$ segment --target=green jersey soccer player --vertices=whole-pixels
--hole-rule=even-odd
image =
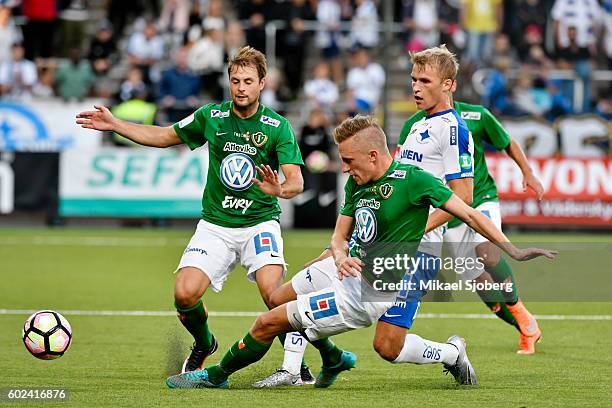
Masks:
[[[191,150],[207,144],[209,155],[209,168],[202,203],[202,218],[179,263],[174,293],[176,307],[182,323],[194,338],[195,344],[183,367],[184,372],[201,368],[205,358],[216,350],[217,342],[207,326],[207,313],[201,298],[209,286],[218,292],[238,261],[246,268],[248,278],[256,282],[265,304],[272,309],[270,294],[281,285],[285,269],[283,254],[283,243],[280,230],[278,197],[291,198],[304,190],[300,167],[303,163],[292,128],[286,119],[259,103],[260,93],[264,87],[267,68],[265,57],[262,53],[250,47],[243,47],[228,65],[231,101],[206,105],[175,125],[167,127],[140,125],[118,120],[104,106],[97,106],[95,111],[79,113],[76,122],[85,128],[116,132],[141,145],[159,147],[166,147],[185,143]],[[281,184],[278,171],[280,166],[286,180]]]

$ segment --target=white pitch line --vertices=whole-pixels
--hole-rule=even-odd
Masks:
[[[59,312],[67,316],[75,315],[90,316],[135,316],[139,317],[154,316],[176,316],[176,312],[170,311],[150,311],[128,310],[59,310]],[[612,321],[612,315],[543,315],[534,315],[539,320],[591,321]],[[436,313],[421,313],[416,318],[425,319],[496,319],[497,317],[492,314],[458,314]],[[258,317],[262,312],[234,311],[236,312],[220,312],[210,311],[209,316],[226,317]],[[30,309],[0,309],[0,315],[29,315],[34,313],[38,310]]]

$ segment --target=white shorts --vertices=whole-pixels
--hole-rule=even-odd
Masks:
[[[241,228],[229,228],[220,226],[200,220],[194,233],[179,263],[177,270],[186,267],[195,267],[203,271],[209,278],[211,282],[210,287],[216,292],[221,291],[224,283],[238,262],[247,269],[247,278],[254,282],[256,271],[266,265],[282,265],[286,274],[286,268],[283,255],[283,242],[279,223],[275,221],[267,221],[251,227]]]
[[[464,223],[454,228],[449,228],[444,235],[444,242],[449,243],[448,247],[453,257],[469,258],[476,259],[477,255],[475,249],[478,245],[488,240],[468,226]],[[486,216],[501,230],[502,225],[501,218],[500,207],[498,201],[490,201],[480,205],[475,208]],[[458,274],[462,280],[468,281],[476,278],[484,272],[484,268],[480,267],[476,267]]]
[[[292,280],[292,285],[298,296],[297,300],[288,304],[287,308],[289,321],[300,326],[294,328],[304,331],[310,340],[314,340],[369,326],[376,322],[393,304],[397,294],[387,294],[384,301],[371,302],[366,299],[362,300],[362,292],[361,278],[346,277],[339,281],[333,258],[329,257],[312,265],[298,273]]]
[[[421,242],[418,248],[418,251],[439,257],[441,257],[442,249],[442,245],[444,238],[444,233],[447,228],[447,224],[444,224],[426,234],[423,235]]]

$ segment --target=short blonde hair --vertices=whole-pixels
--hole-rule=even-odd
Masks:
[[[265,55],[251,46],[243,46],[235,56],[228,61],[228,76],[231,76],[232,69],[240,67],[243,68],[249,66],[255,67],[258,73],[259,80],[263,79],[267,74],[267,63]]]
[[[448,79],[455,80],[459,69],[459,64],[456,55],[449,51],[444,44],[438,47],[432,47],[416,53],[411,53],[411,60],[414,65],[420,67],[431,66],[439,75],[442,80]]]
[[[338,144],[359,134],[360,141],[366,142],[369,147],[373,147],[383,151],[388,151],[385,134],[375,118],[371,116],[357,115],[354,117],[345,119],[342,123],[335,128],[333,132],[334,141]]]

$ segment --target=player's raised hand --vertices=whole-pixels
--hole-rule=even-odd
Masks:
[[[537,197],[538,201],[541,201],[543,197],[544,191],[543,185],[537,177],[531,173],[524,176],[523,181],[523,191],[527,191],[527,188],[529,188],[535,192]]]
[[[84,128],[102,131],[113,131],[115,118],[107,107],[99,105],[94,105],[95,111],[85,111],[76,115],[76,123]]]
[[[554,259],[559,252],[555,250],[551,250],[536,248],[527,248],[525,249],[519,249],[514,253],[512,254],[512,258],[518,261],[525,261],[533,259],[539,257],[543,256],[549,259]]]
[[[341,280],[345,277],[357,277],[362,270],[363,262],[358,258],[348,256],[336,261],[336,265],[339,279]]]
[[[261,178],[261,181],[256,178],[253,179],[253,183],[257,185],[260,189],[260,190],[269,195],[280,197],[282,197],[282,188],[277,170],[273,170],[269,165],[264,165],[260,166],[256,166],[257,172]]]

